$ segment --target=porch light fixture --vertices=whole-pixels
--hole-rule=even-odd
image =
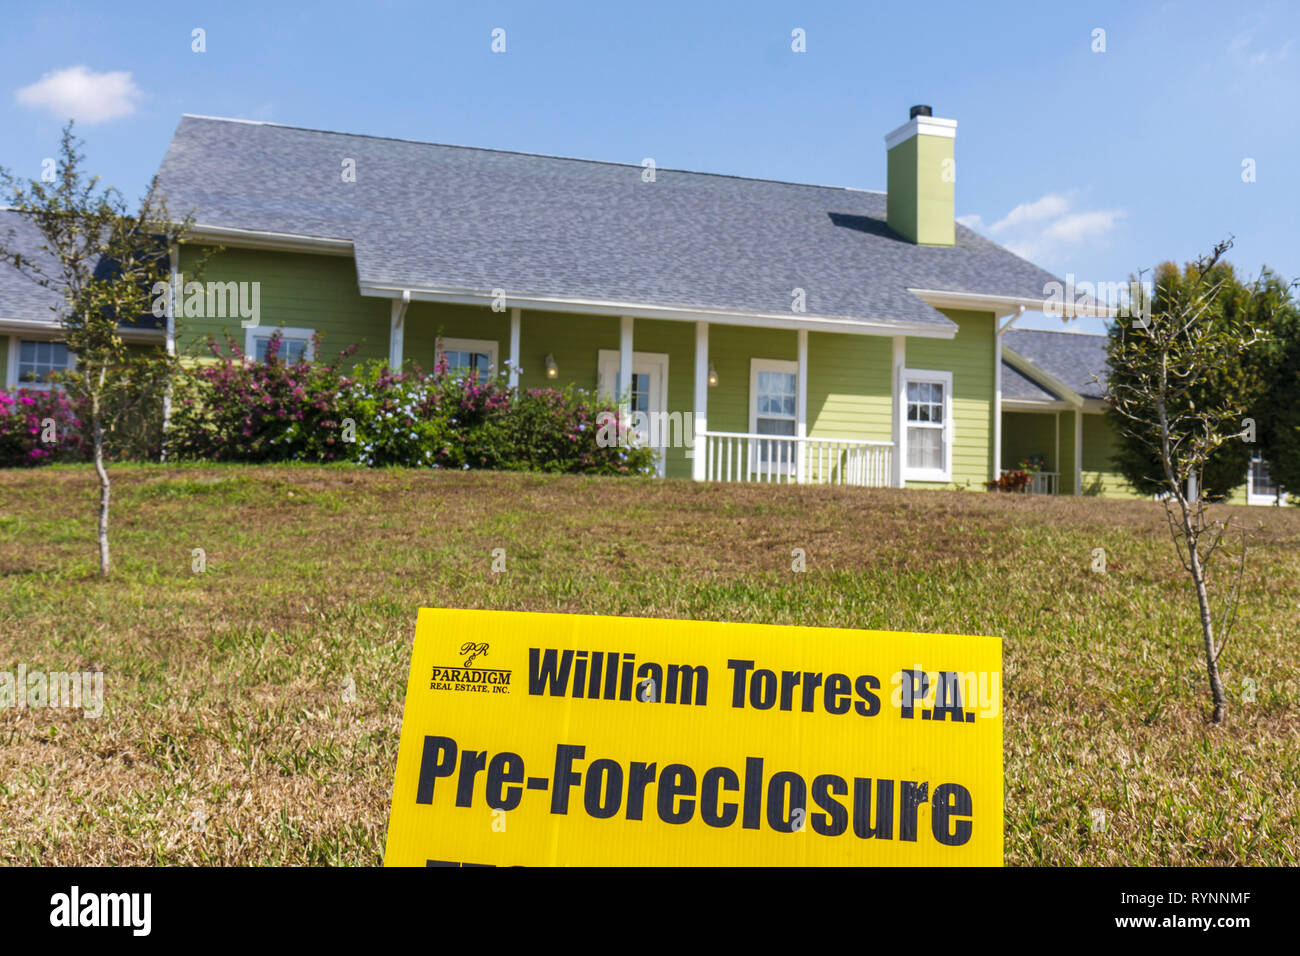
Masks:
[[[553,354],[548,354],[545,359],[546,374],[549,379],[555,379],[558,374],[558,368],[554,358]]]
[[[719,381],[718,375],[712,362],[709,363],[707,381],[709,386],[712,387],[717,385]]]

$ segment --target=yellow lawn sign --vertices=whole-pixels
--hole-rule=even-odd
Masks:
[[[1003,850],[1001,647],[999,638],[807,627],[492,611],[420,609],[415,637],[387,837],[385,865],[780,865],[1001,865]]]

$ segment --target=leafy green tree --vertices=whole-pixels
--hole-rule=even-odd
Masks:
[[[1258,409],[1260,454],[1268,463],[1272,479],[1294,499],[1300,499],[1300,306],[1290,294],[1295,284],[1288,286],[1270,272],[1267,277],[1267,295],[1276,303],[1277,315],[1266,361],[1268,384],[1267,396]]]
[[[1229,329],[1253,329],[1267,334],[1276,320],[1279,303],[1276,278],[1266,272],[1252,285],[1239,280],[1231,264],[1217,260],[1208,267],[1202,262],[1186,264],[1182,270],[1169,261],[1155,268],[1151,311],[1164,314],[1188,297],[1215,290],[1197,322]],[[1261,431],[1270,384],[1268,353],[1263,342],[1248,355],[1243,349],[1225,350],[1218,363],[1186,385],[1185,400],[1192,406],[1206,408],[1235,403],[1245,410],[1243,418],[1257,418],[1257,431]],[[1117,469],[1136,490],[1144,494],[1158,494],[1165,490],[1165,475],[1158,449],[1125,428],[1124,414],[1109,406],[1106,413],[1121,438],[1112,460]],[[1246,481],[1251,458],[1260,451],[1261,445],[1242,441],[1221,444],[1204,464],[1199,478],[1204,496],[1211,501],[1223,500]],[[1112,363],[1107,377],[1121,387],[1132,384],[1130,369]],[[1112,352],[1115,338],[1128,327],[1118,323],[1112,329]]]
[[[177,368],[177,358],[164,349],[132,347],[122,337],[125,328],[142,324],[151,311],[156,284],[170,282],[170,249],[187,233],[191,222],[172,223],[165,207],[153,199],[153,186],[134,214],[116,188],[99,188],[99,177],[82,173],[84,156],[68,122],[63,131],[54,182],[23,181],[0,167],[0,183],[9,204],[35,224],[43,239],[42,256],[35,260],[0,245],[0,258],[39,285],[60,293],[63,303],[57,308],[63,340],[76,360],[76,369],[63,375],[59,383],[85,412],[99,487],[97,530],[100,575],[105,577],[110,569],[108,530],[111,484],[105,463],[109,432],[139,424],[142,409],[162,401]]]

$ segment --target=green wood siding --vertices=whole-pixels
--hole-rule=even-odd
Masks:
[[[10,337],[6,334],[0,334],[0,387],[9,387],[12,383],[8,382],[8,360]]]
[[[603,349],[618,350],[620,343],[620,319],[615,316],[593,316],[550,312],[524,311],[521,316],[520,364],[523,372],[520,378],[520,387],[529,388],[563,387],[568,384],[593,392],[598,388],[598,352]],[[558,371],[558,378],[553,380],[546,377],[545,356],[553,354]],[[637,342],[634,328],[634,350],[642,350]]]
[[[847,335],[809,332],[808,433],[817,437],[890,441],[892,437],[892,339],[888,337]]]
[[[310,255],[226,247],[207,262],[200,282],[260,282],[260,326],[265,328],[284,327],[309,328],[323,333],[318,356],[327,360],[352,343],[359,347],[351,362],[388,358],[390,301],[360,295],[354,262],[350,257]],[[206,339],[211,335],[224,345],[225,333],[231,334],[242,349],[246,332],[237,316],[232,318],[209,317],[177,319],[178,348],[183,355],[207,356]],[[188,283],[191,279],[186,270],[194,264],[199,251],[186,245],[181,250],[180,265]]]
[[[719,384],[708,391],[708,426],[711,431],[748,432],[750,427],[750,390],[751,360],[755,358],[789,361],[797,359],[797,336],[794,331],[713,325],[709,329],[709,356],[718,374]],[[815,377],[815,372],[810,369],[810,379]]]
[[[909,338],[906,344],[906,368],[918,370],[951,371],[953,378],[953,423],[952,478],[955,485],[982,488],[992,469],[992,414],[994,390],[993,362],[994,352],[994,318],[991,313],[951,310],[940,310],[958,325],[958,332],[952,340]],[[946,487],[943,483],[909,482],[908,487]]]
[[[497,373],[504,371],[509,357],[509,336],[510,312],[493,312],[489,307],[425,302],[411,302],[408,306],[403,325],[403,361],[430,373],[434,371],[436,364],[436,344],[438,337],[482,340],[495,342],[497,346]]]
[[[1001,468],[1006,469],[1017,469],[1021,462],[1032,456],[1042,456],[1047,460],[1046,471],[1059,471],[1059,462],[1056,450],[1056,410],[1040,412],[1004,412],[1002,416],[1002,455]],[[1066,438],[1062,434],[1062,447]],[[1073,441],[1072,432],[1069,437]]]
[[[1082,485],[1084,494],[1121,497],[1140,497],[1115,469],[1110,459],[1114,453],[1116,440],[1112,427],[1102,414],[1084,412],[1082,438]]]

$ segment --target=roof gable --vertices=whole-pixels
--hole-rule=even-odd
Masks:
[[[1004,333],[1004,345],[1016,354],[1054,377],[1085,399],[1102,399],[1104,395],[1107,370],[1107,335],[1037,330],[1011,329]]]
[[[1060,402],[1062,398],[1033,379],[1004,359],[1001,368],[1001,391],[1004,399],[1050,402]]]

